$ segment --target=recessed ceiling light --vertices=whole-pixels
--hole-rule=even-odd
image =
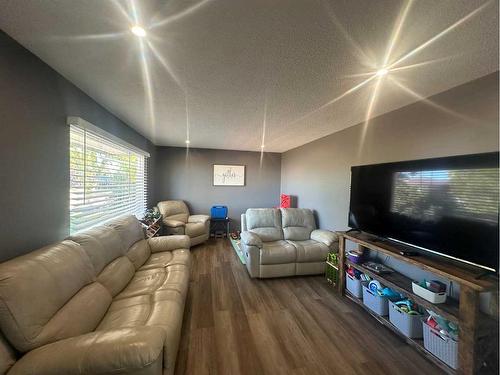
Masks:
[[[380,77],[386,75],[388,73],[388,69],[383,68],[379,70],[378,70],[376,74],[376,75]]]
[[[185,142],[186,144],[190,144],[190,140],[186,140]]]
[[[147,36],[146,35],[146,31],[141,27],[136,25],[131,28],[131,32],[135,35],[141,37]]]

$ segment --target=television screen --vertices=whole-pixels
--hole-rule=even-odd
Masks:
[[[498,271],[499,249],[499,153],[490,153],[410,161],[351,167],[351,190],[349,226],[375,235],[406,243],[442,255],[493,271]]]

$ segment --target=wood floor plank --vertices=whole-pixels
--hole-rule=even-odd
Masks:
[[[336,293],[321,275],[260,280],[250,278],[246,269],[240,262],[227,239],[211,239],[205,244],[192,248],[193,262],[180,345],[176,366],[176,375],[199,374],[259,375],[263,374],[310,375],[352,374],[356,375],[419,374],[433,375],[443,373],[396,335],[378,323],[359,306]]]

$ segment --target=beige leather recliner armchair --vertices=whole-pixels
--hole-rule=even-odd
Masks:
[[[87,375],[92,374],[173,375],[181,333],[184,308],[188,288],[191,259],[189,236],[168,236],[145,239],[142,227],[135,217],[129,216],[75,235],[67,239],[0,264],[0,371],[9,375],[49,375],[60,374]]]
[[[161,201],[157,205],[158,208],[163,217],[163,223],[166,235],[186,235],[190,237],[192,246],[205,242],[209,238],[210,226],[210,217],[207,215],[190,215],[189,210],[184,201],[178,200]]]
[[[312,211],[308,209],[300,209],[296,208],[284,209],[262,208],[264,209],[248,209],[241,219],[242,226],[241,243],[246,262],[247,269],[251,277],[265,278],[300,275],[320,274],[324,272],[327,253],[333,251],[338,251],[338,237],[334,232],[317,229]]]

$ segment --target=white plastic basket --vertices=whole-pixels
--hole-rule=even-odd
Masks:
[[[412,288],[413,292],[428,301],[432,303],[437,304],[444,303],[446,300],[446,296],[447,298],[446,292],[435,293],[421,286],[413,280],[412,284]]]
[[[436,330],[431,327],[423,320],[423,331],[424,345],[425,349],[445,363],[453,369],[457,369],[458,365],[458,342],[448,337],[442,335]]]
[[[366,285],[362,285],[363,291],[363,303],[371,310],[377,314],[381,316],[386,316],[389,314],[388,307],[388,298],[380,296],[376,293],[370,290]]]
[[[362,286],[362,281],[358,279],[357,279],[346,272],[346,287],[351,294],[357,298],[362,299],[363,295]]]
[[[422,316],[421,314],[417,315],[409,314],[402,310],[395,304],[389,300],[389,319],[392,324],[400,331],[406,336],[412,338],[422,338],[423,333],[421,320]]]

